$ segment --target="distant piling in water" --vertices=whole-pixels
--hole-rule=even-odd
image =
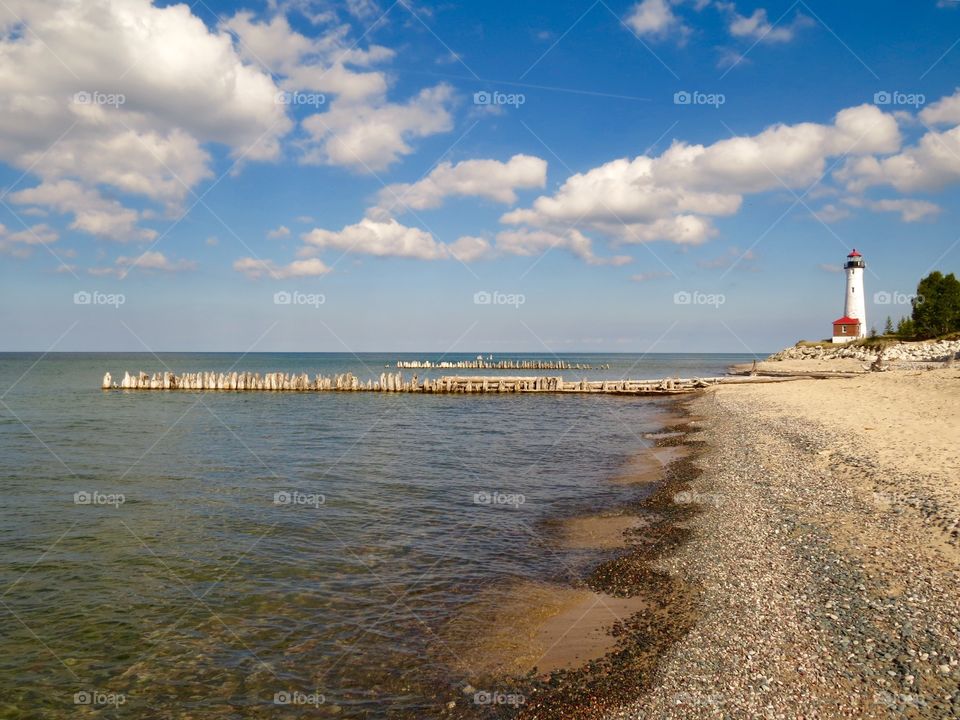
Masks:
[[[151,375],[142,371],[136,374],[125,372],[121,383],[114,383],[111,373],[105,373],[101,386],[103,390],[212,391],[345,392],[381,392],[449,394],[460,393],[580,393],[646,395],[679,394],[705,388],[723,382],[723,378],[664,379],[654,380],[592,380],[566,381],[560,376],[446,376],[420,381],[416,375],[405,381],[401,372],[380,374],[379,379],[362,381],[352,373],[337,374],[330,376],[316,375],[312,378],[306,373],[205,372],[176,374],[168,371]]]

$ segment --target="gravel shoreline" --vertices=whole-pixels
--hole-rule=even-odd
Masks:
[[[607,718],[821,718],[960,717],[960,578],[955,520],[927,489],[937,484],[937,477],[920,478],[866,457],[853,435],[841,438],[818,423],[788,415],[761,397],[741,395],[733,388],[723,392],[710,391],[689,402],[690,411],[705,418],[694,437],[708,447],[694,461],[703,473],[690,475],[689,490],[674,499],[704,510],[689,517],[686,541],[652,562],[650,569],[693,591],[697,619],[661,656],[649,689],[638,701]]]

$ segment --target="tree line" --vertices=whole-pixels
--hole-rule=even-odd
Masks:
[[[901,317],[895,326],[892,318],[888,315],[884,329],[884,335],[897,337],[901,339],[929,339],[960,332],[960,282],[953,273],[945,275],[938,271],[933,271],[917,284],[916,294],[911,300],[912,311],[909,316]]]

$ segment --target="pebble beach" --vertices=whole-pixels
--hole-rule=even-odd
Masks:
[[[715,388],[684,404],[691,416],[686,437],[698,447],[692,462],[697,469],[673,501],[700,509],[682,522],[686,542],[658,557],[650,567],[686,589],[697,618],[662,655],[647,689],[638,701],[605,716],[611,718],[817,718],[960,717],[960,542],[960,482],[958,476],[960,369],[941,366],[937,369],[872,373],[825,380],[803,379],[782,383]]]

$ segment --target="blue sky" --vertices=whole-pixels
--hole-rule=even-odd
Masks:
[[[836,271],[853,246],[865,254],[868,299],[885,292],[900,303],[867,303],[869,325],[909,312],[905,300],[924,273],[960,270],[955,203],[960,176],[960,4],[953,2],[875,3],[678,1],[530,3],[435,3],[380,0],[168,3],[128,0],[75,4],[46,0],[10,0],[0,11],[4,71],[0,72],[0,145],[0,350],[461,351],[723,351],[767,353],[802,338],[823,338],[842,311],[843,277]]]

